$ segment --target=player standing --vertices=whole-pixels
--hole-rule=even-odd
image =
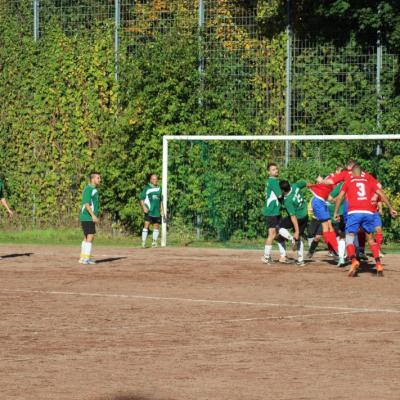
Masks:
[[[90,183],[84,187],[82,198],[80,215],[80,219],[84,235],[84,239],[81,246],[81,253],[79,263],[84,264],[95,264],[95,261],[91,258],[92,248],[92,244],[94,240],[96,232],[96,224],[99,222],[100,206],[98,186],[101,181],[100,173],[94,172],[89,175]]]
[[[279,224],[279,231],[278,242],[280,246],[281,257],[287,258],[284,243],[285,242],[279,239],[282,237],[291,240],[292,236],[289,237],[287,229],[294,228],[293,238],[298,254],[298,258],[296,264],[300,266],[304,266],[304,250],[302,236],[303,235],[308,223],[308,215],[307,204],[300,190],[307,186],[307,181],[301,180],[291,185],[287,180],[283,180],[280,182],[280,186],[283,196],[283,204],[288,214],[288,216],[282,219]]]
[[[374,240],[373,236],[374,228],[374,211],[372,205],[372,199],[375,193],[381,196],[382,200],[389,208],[392,217],[396,217],[397,213],[392,207],[386,195],[381,191],[376,183],[370,181],[366,176],[362,176],[361,168],[356,164],[352,169],[352,175],[344,184],[339,195],[337,196],[334,214],[335,219],[339,220],[338,210],[343,197],[347,195],[348,205],[348,215],[346,225],[346,241],[347,253],[352,262],[349,274],[350,278],[357,276],[360,263],[356,258],[354,242],[355,235],[358,233],[360,227],[365,231],[367,240],[376,262],[376,268],[378,276],[383,276],[383,267],[380,260],[379,253],[379,246]]]
[[[265,200],[263,210],[263,215],[266,221],[268,232],[267,238],[265,243],[264,254],[262,258],[262,262],[270,265],[273,261],[271,256],[272,244],[276,236],[277,227],[280,221],[280,210],[281,206],[279,200],[282,194],[279,184],[279,170],[277,164],[273,163],[267,164],[268,177],[265,188]]]
[[[149,228],[152,223],[154,227],[153,236],[152,247],[157,247],[157,242],[159,235],[159,224],[161,224],[161,218],[163,217],[164,213],[162,202],[162,192],[161,187],[158,186],[158,176],[155,174],[151,174],[149,180],[148,184],[144,187],[140,195],[140,203],[144,213],[144,227],[142,231],[142,247],[145,248]]]
[[[5,189],[3,180],[0,177],[0,201],[2,205],[6,210],[10,218],[14,217],[13,216],[13,212],[9,206],[7,201],[5,197]]]

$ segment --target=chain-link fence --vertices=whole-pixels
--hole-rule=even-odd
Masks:
[[[273,133],[316,134],[385,132],[385,114],[390,112],[390,99],[398,66],[396,56],[387,52],[381,47],[362,47],[354,42],[339,46],[329,43],[318,43],[282,34],[280,38],[268,39],[261,36],[257,24],[257,7],[242,5],[230,0],[167,1],[157,0],[19,0],[4,1],[3,11],[21,17],[26,34],[31,33],[33,40],[39,40],[47,35],[46,28],[51,20],[56,20],[65,32],[72,35],[89,30],[94,26],[104,24],[114,36],[116,72],[118,71],[119,53],[132,50],[138,43],[146,43],[173,28],[179,33],[199,37],[199,73],[205,72],[212,63],[230,80],[232,101],[241,109],[246,108],[249,115],[254,116],[254,125],[249,128],[257,133]]]

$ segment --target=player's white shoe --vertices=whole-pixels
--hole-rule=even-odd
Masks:
[[[338,260],[337,267],[344,267],[346,263],[345,260],[345,258],[341,257]]]
[[[142,241],[142,245],[141,243],[142,248],[146,248],[146,242],[144,241]]]
[[[95,265],[96,263],[96,261],[92,259],[80,259],[79,262],[80,264],[87,265]]]
[[[299,266],[305,266],[305,261],[303,259],[299,259],[296,261],[296,265]]]
[[[279,258],[279,263],[284,264],[290,264],[292,263],[291,260],[290,260],[285,256],[283,256]]]
[[[155,241],[153,241],[152,244],[152,248],[157,248],[158,246],[157,242]]]

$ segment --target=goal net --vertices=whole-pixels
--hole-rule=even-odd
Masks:
[[[287,179],[290,183],[302,179],[314,184],[317,176],[325,176],[332,172],[340,165],[345,165],[350,158],[356,160],[362,168],[378,178],[386,192],[395,204],[400,203],[400,181],[398,177],[400,173],[400,135],[390,134],[371,135],[285,136],[163,136],[163,205],[166,212],[168,224],[163,223],[162,232],[162,246],[167,245],[167,235],[181,242],[187,243],[194,240],[233,241],[255,240],[266,236],[266,228],[262,211],[265,196],[264,192],[267,175],[266,165],[272,161],[279,166],[281,179]],[[386,222],[390,227],[387,238],[397,240],[397,221],[392,221],[387,217]],[[306,189],[304,193],[307,200],[311,199],[311,193]]]

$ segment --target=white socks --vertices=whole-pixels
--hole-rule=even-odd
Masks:
[[[81,254],[80,258],[83,259],[90,259],[91,255],[92,247],[92,242],[82,241],[81,248]]]
[[[269,257],[271,253],[272,245],[265,245],[264,254],[267,257]]]
[[[344,259],[345,257],[346,247],[346,243],[345,239],[339,239],[338,242],[338,253],[339,259]]]
[[[154,229],[153,234],[153,242],[157,242],[157,240],[159,236],[159,230]]]
[[[286,257],[286,249],[285,242],[278,242],[280,241],[277,242],[281,258],[282,257]]]
[[[279,234],[284,238],[290,241],[293,241],[293,237],[289,232],[288,230],[284,228],[280,228],[279,230]]]
[[[147,238],[148,234],[148,229],[146,229],[144,228],[142,232],[142,242],[145,242]]]
[[[300,239],[297,243],[298,260],[299,261],[304,261],[304,247],[302,239],[301,241]]]

